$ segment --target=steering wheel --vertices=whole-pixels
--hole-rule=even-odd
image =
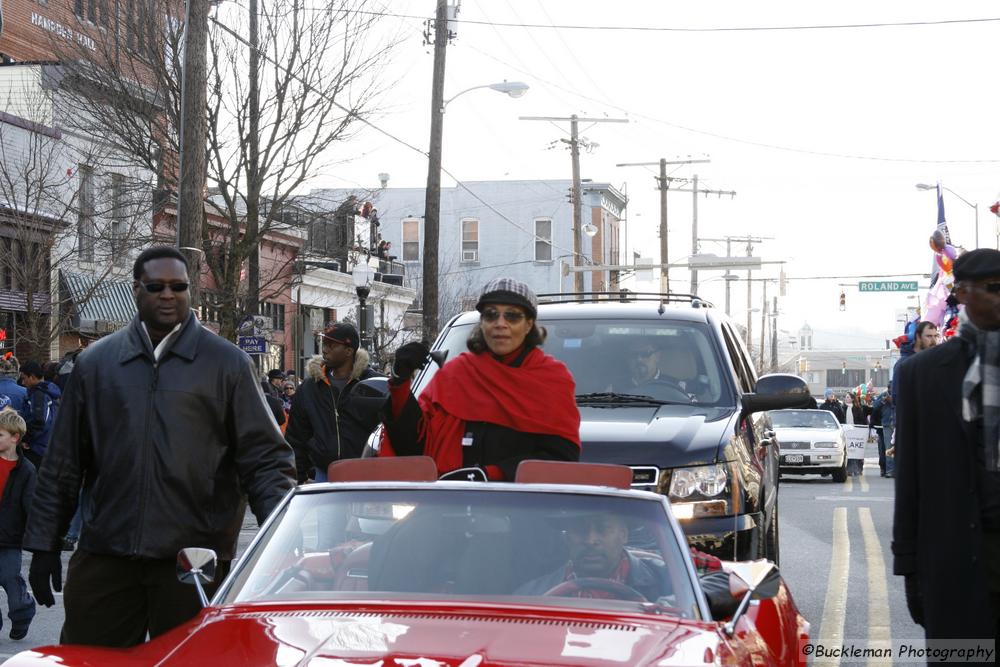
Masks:
[[[642,593],[627,585],[608,579],[588,577],[569,580],[558,584],[544,593],[545,596],[570,597],[580,592],[587,591],[600,591],[614,595],[616,599],[639,602],[645,602],[649,601]]]
[[[646,394],[658,399],[671,401],[690,402],[690,395],[682,388],[678,382],[668,377],[662,377],[652,380],[648,383],[639,387],[635,393],[641,393]]]

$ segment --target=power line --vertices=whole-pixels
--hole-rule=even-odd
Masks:
[[[860,29],[904,27],[920,27],[944,25],[958,25],[1000,22],[1000,16],[980,18],[950,19],[916,21],[796,25],[774,26],[726,26],[692,27],[621,25],[602,25],[508,22],[467,19],[451,19],[450,22],[458,24],[527,29],[598,31],[655,32],[703,33],[724,32],[753,32]],[[334,10],[318,7],[306,8],[306,10],[316,12],[345,13],[426,21],[426,16],[388,12],[352,10]]]
[[[429,159],[429,153],[398,137],[364,117],[357,112],[344,106],[321,91],[317,90],[307,82],[265,53],[260,51],[262,58],[282,70],[289,76],[294,78],[314,93],[323,97],[346,114],[392,140],[412,150]],[[535,239],[535,233],[527,229],[516,222],[481,197],[466,185],[455,175],[442,165],[440,170],[456,181],[456,186],[464,190],[476,200],[512,226]],[[249,48],[253,48],[248,41],[229,27],[219,21],[214,17],[209,17],[212,22],[239,42]],[[577,254],[571,249],[558,245],[554,241],[548,240],[549,245],[553,248],[567,252],[573,257]],[[587,256],[580,254],[583,259]]]
[[[1000,163],[1000,159],[949,159],[939,160],[852,154],[806,149],[739,138],[691,127],[630,110],[622,106],[607,102],[566,87],[556,82],[546,79],[527,69],[518,67],[471,44],[467,44],[466,48],[473,50],[485,57],[545,84],[582,99],[612,108],[629,116],[664,125],[679,130],[726,141],[767,149],[821,157],[882,162],[918,164],[993,164]]]

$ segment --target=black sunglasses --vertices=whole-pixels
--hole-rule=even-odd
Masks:
[[[982,283],[978,285],[985,291],[994,294],[1000,293],[1000,282],[991,282],[987,283]]]
[[[151,282],[149,283],[140,283],[145,291],[149,293],[158,293],[162,292],[167,288],[176,293],[184,292],[188,290],[189,286],[188,282],[173,283]]]
[[[514,324],[521,322],[526,316],[523,312],[511,310],[503,311],[502,315],[507,323]],[[481,311],[481,320],[491,323],[497,321],[501,315],[501,312],[493,308],[489,308]]]

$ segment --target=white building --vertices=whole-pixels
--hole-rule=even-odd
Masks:
[[[439,243],[440,320],[472,307],[482,285],[494,277],[509,276],[528,283],[537,293],[573,291],[574,243],[570,180],[465,181],[451,188],[442,188]],[[352,195],[369,198],[377,208],[381,238],[391,243],[391,253],[405,268],[405,283],[420,294],[424,245],[424,221],[425,192],[423,188],[385,188],[362,194],[347,190],[321,190],[310,193],[310,199],[332,209]],[[581,234],[581,265],[624,265],[625,229],[621,222],[626,204],[625,196],[609,184],[583,181],[583,225],[593,225],[594,235]],[[618,291],[620,272],[605,270],[584,271],[584,291]]]

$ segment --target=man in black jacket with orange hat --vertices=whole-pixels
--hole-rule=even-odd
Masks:
[[[898,363],[894,380],[898,398],[896,433],[896,496],[893,531],[894,574],[905,576],[907,605],[914,621],[924,627],[929,649],[962,640],[971,645],[977,640],[995,640],[1000,618],[1000,251],[978,248],[959,257],[954,266],[957,299],[964,305],[958,336]]]

